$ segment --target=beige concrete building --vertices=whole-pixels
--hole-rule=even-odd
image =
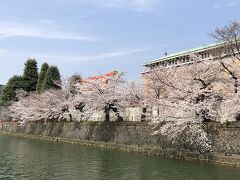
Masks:
[[[215,43],[217,44],[213,44],[193,49],[188,50],[174,54],[165,56],[148,62],[143,65],[144,69],[142,73],[142,88],[143,94],[147,94],[151,93],[151,91],[149,87],[149,75],[153,72],[157,71],[161,71],[161,69],[181,66],[186,65],[190,65],[194,61],[193,60],[190,55],[194,55],[197,56],[200,60],[205,61],[203,60],[217,59],[221,58],[227,61],[233,59],[231,58],[234,51],[236,54],[236,50],[234,50],[233,46],[228,45],[225,43]],[[239,66],[240,68],[240,63]]]
[[[144,64],[144,70],[142,74],[148,73],[152,71],[151,70],[157,69],[166,68],[174,66],[178,66],[191,63],[190,55],[193,54],[197,56],[203,60],[215,58],[220,57],[218,56],[224,57],[228,56],[231,54],[232,50],[229,46],[228,48],[225,43],[216,43],[218,44],[213,44],[193,49],[188,50],[174,54],[165,56],[158,59],[153,60],[148,62]]]

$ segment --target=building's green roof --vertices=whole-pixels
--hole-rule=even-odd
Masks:
[[[147,63],[143,65],[145,66],[150,65],[150,64],[158,62],[165,61],[175,58],[182,56],[189,55],[189,54],[203,51],[203,50],[212,48],[225,44],[222,42],[218,42],[220,43],[216,43],[202,46],[197,48],[192,48],[194,49],[187,50],[177,53],[176,53],[162,57],[161,58],[150,61]]]

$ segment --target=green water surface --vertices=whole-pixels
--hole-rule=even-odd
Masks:
[[[69,180],[73,179],[86,180],[240,180],[240,169],[236,168],[224,167],[203,163],[191,162],[161,158],[153,156],[147,156],[136,153],[128,153],[110,150],[103,150],[85,147],[78,145],[48,142],[37,140],[32,140],[0,135],[0,179],[18,179],[22,180],[35,179],[48,179],[59,180],[64,179]]]

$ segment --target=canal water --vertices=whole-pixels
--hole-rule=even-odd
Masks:
[[[136,153],[128,153],[110,150],[103,150],[76,145],[60,143],[47,142],[39,140],[32,140],[21,138],[5,136],[0,136],[0,179],[7,180],[16,179],[25,180],[32,179],[39,180],[44,179],[59,180],[63,179],[70,180],[74,179],[79,180],[240,180],[240,169],[236,168],[224,167],[214,165],[210,165],[205,163],[189,162],[177,160],[166,159],[153,156],[147,156]]]

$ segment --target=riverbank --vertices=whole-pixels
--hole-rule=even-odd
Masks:
[[[41,140],[78,144],[100,148],[117,149],[125,151],[130,151],[153,155],[177,159],[192,160],[224,165],[231,166],[240,167],[240,123],[234,123],[222,126],[217,123],[208,123],[208,132],[213,142],[213,152],[206,154],[200,154],[199,152],[192,150],[193,151],[186,150],[182,144],[178,144],[173,146],[162,137],[156,136],[152,136],[152,127],[146,122],[84,122],[80,123],[76,122],[63,122],[41,123],[33,123],[20,127],[14,122],[5,122],[2,129],[1,134]]]

